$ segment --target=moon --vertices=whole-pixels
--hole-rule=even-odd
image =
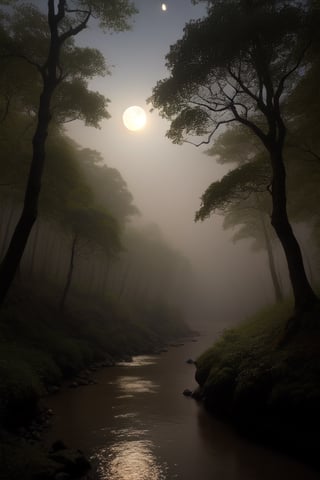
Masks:
[[[129,106],[124,112],[122,116],[123,123],[126,128],[131,131],[137,131],[142,129],[145,127],[147,118],[146,119],[146,114],[143,108],[139,106]]]

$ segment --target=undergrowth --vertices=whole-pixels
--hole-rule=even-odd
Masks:
[[[320,450],[318,439],[320,424],[320,327],[301,330],[288,341],[283,343],[288,320],[292,311],[292,305],[289,301],[265,309],[234,328],[226,330],[218,341],[198,358],[196,362],[197,369],[196,378],[200,386],[201,395],[207,408],[222,417],[230,420],[249,435],[262,439],[268,443],[279,446],[313,462],[319,456]]]

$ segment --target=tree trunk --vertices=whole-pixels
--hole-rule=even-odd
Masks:
[[[276,302],[283,302],[283,295],[278,277],[275,266],[275,264],[272,245],[271,242],[263,214],[259,209],[259,215],[264,236],[266,246],[268,261],[269,269],[273,285]]]
[[[57,72],[59,64],[60,45],[58,37],[57,25],[54,21],[54,12],[51,12],[51,37],[50,48],[47,61],[45,65],[41,70],[43,82],[43,89],[40,98],[36,130],[33,139],[33,152],[31,165],[28,178],[22,213],[17,224],[7,251],[0,268],[0,305],[2,304],[12,283],[24,251],[33,225],[37,217],[38,209],[38,202],[41,186],[41,181],[45,158],[45,145],[48,133],[48,129],[51,118],[50,110],[50,106],[53,93],[59,82],[57,76]]]
[[[31,277],[34,277],[35,275],[35,264],[36,254],[38,247],[38,241],[39,237],[40,229],[39,221],[38,221],[35,228],[34,233],[34,238],[32,248],[30,266],[30,273]]]
[[[299,315],[306,311],[312,310],[318,300],[307,278],[299,245],[294,234],[288,218],[286,207],[286,177],[285,168],[282,156],[282,150],[280,147],[273,149],[270,153],[273,173],[272,188],[273,211],[272,212],[271,222],[276,232],[284,250],[288,266],[290,278],[293,289],[295,305],[295,312]]]
[[[8,217],[6,223],[3,241],[2,242],[1,252],[0,256],[1,258],[4,256],[6,249],[9,237],[9,235],[11,228],[10,229],[11,226],[15,208],[13,203],[10,203],[10,205],[8,208],[9,212]]]
[[[64,310],[66,299],[70,289],[74,267],[74,262],[76,247],[77,239],[77,235],[74,235],[72,242],[71,252],[70,259],[69,267],[68,271],[67,278],[63,293],[60,304],[60,309],[61,313]]]

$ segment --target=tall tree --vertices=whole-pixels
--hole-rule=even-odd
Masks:
[[[49,126],[52,116],[52,108],[55,94],[59,86],[68,91],[67,72],[68,66],[63,64],[63,55],[68,54],[70,59],[80,51],[73,43],[73,39],[86,28],[92,18],[98,19],[100,27],[105,30],[121,31],[129,28],[128,20],[136,11],[134,5],[128,0],[76,0],[72,1],[60,0],[47,0],[47,16],[42,16],[36,8],[29,4],[18,5],[10,18],[6,10],[1,12],[0,18],[2,22],[0,33],[3,42],[0,54],[6,58],[13,56],[21,58],[31,64],[38,70],[42,89],[38,105],[36,127],[32,142],[33,146],[33,155],[26,190],[23,209],[6,254],[2,262],[0,272],[0,303],[2,303],[13,280],[33,225],[37,216],[38,202],[41,186],[41,181],[46,155],[45,149]],[[30,37],[27,43],[16,26],[20,19],[29,14],[32,20],[36,14],[41,21],[41,27],[31,25],[29,31]],[[100,113],[100,118],[107,115],[104,107]],[[0,2],[5,5],[16,3],[8,0]],[[97,72],[91,70],[87,77]]]
[[[254,247],[257,249],[262,247],[266,249],[269,269],[274,289],[275,297],[276,301],[282,301],[283,297],[279,280],[276,272],[275,263],[272,246],[271,236],[266,222],[269,214],[269,203],[268,186],[270,182],[270,169],[264,160],[256,160],[244,164],[228,173],[220,180],[212,183],[203,194],[201,198],[201,207],[196,213],[195,220],[205,220],[213,213],[225,215],[224,228],[234,227],[236,225],[241,225],[241,227],[233,237],[234,241],[249,237],[254,238],[255,242]]]
[[[191,22],[185,26],[183,37],[172,46],[166,57],[171,76],[158,82],[150,99],[163,116],[171,120],[171,126],[167,134],[175,143],[189,142],[192,135],[199,138],[197,145],[209,143],[219,128],[237,122],[250,129],[262,144],[268,154],[272,173],[272,211],[271,222],[284,249],[295,300],[295,312],[299,314],[314,308],[318,300],[306,276],[301,251],[288,218],[286,192],[286,173],[283,156],[287,130],[284,119],[282,103],[300,77],[306,53],[318,28],[319,11],[315,2],[291,3],[283,0],[228,0],[226,1],[208,1],[208,12],[205,18]],[[308,65],[304,63],[304,69],[308,70]]]

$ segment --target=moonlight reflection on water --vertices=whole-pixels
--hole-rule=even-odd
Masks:
[[[166,463],[157,458],[156,451],[156,446],[150,438],[148,429],[137,428],[137,414],[133,412],[114,414],[114,419],[119,421],[119,428],[109,431],[113,438],[108,447],[103,447],[95,454],[93,458],[98,465],[98,469],[101,480],[165,480],[167,477],[167,468]],[[116,380],[115,385],[118,392],[117,399],[139,396],[142,394],[152,394],[158,392],[159,384],[140,376],[128,375],[120,375]],[[129,368],[132,371],[135,367],[150,366],[156,363],[155,357],[146,356],[134,357],[132,362],[123,362],[119,365]],[[122,423],[132,421],[132,425],[125,428],[121,428]]]
[[[182,390],[193,382],[194,366],[186,364],[186,359],[197,357],[207,346],[204,338],[202,344],[188,343],[180,348],[169,349],[166,355],[137,357],[125,364],[96,373],[97,384],[78,390],[68,389],[51,398],[50,406],[55,413],[49,444],[58,438],[64,438],[67,444],[76,445],[88,452],[100,480],[254,480],[282,480],[286,478],[293,480],[319,480],[319,475],[298,462],[242,439],[230,428],[209,415],[200,405],[182,395]]]
[[[153,382],[149,380],[143,379],[142,377],[134,376],[122,376],[117,380],[118,387],[121,393],[129,394],[150,393],[156,393],[159,386]]]
[[[159,462],[154,452],[155,447],[151,441],[146,439],[141,438],[139,439],[125,440],[114,443],[109,449],[103,449],[98,452],[95,457],[99,465],[99,473],[102,480],[166,480],[166,469],[164,464]],[[145,431],[141,431],[141,434],[144,435]]]

